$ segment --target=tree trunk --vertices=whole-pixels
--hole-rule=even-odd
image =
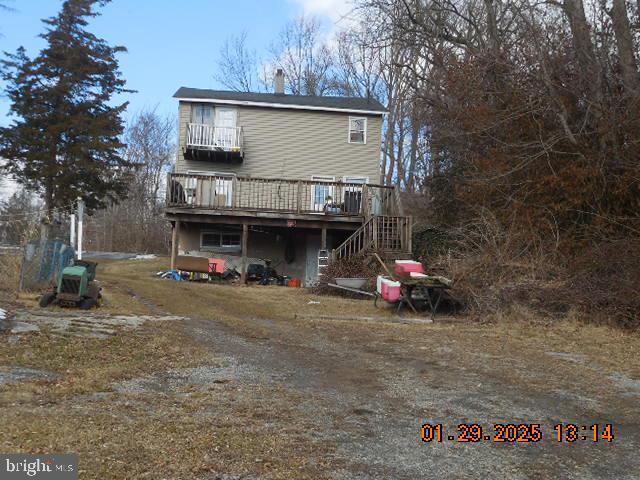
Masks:
[[[431,128],[430,145],[429,145],[431,161],[431,176],[435,177],[439,176],[440,172],[440,146],[438,142],[434,127],[432,126]]]
[[[392,181],[396,162],[395,159],[395,140],[394,142],[396,123],[395,117],[401,118],[401,115],[397,115],[397,111],[394,111],[390,116],[387,127],[385,151],[386,157],[386,171],[384,172],[385,178],[385,185],[392,185]]]
[[[590,27],[586,19],[584,8],[583,0],[564,0],[563,7],[569,21],[573,42],[573,46],[581,73],[581,79],[582,87],[590,98],[590,100],[600,106],[602,97],[602,74],[601,69],[596,57],[593,44],[590,35]]]
[[[397,185],[402,188],[402,183],[405,179],[404,176],[405,172],[404,165],[404,142],[405,138],[404,117],[399,123],[399,131],[398,146],[396,154],[396,165]],[[392,178],[390,178],[389,185],[392,185]]]
[[[44,246],[51,234],[51,216],[53,211],[54,205],[53,182],[53,178],[49,177],[45,180],[44,211],[41,221],[40,236],[41,245]]]
[[[392,100],[390,97],[389,106],[390,113],[387,119],[386,126],[383,155],[382,176],[382,182],[388,185],[387,178],[388,170],[392,168],[393,162],[392,156],[393,146],[393,136],[395,117],[391,105]]]
[[[489,47],[491,51],[495,61],[497,61],[499,54],[499,48],[498,31],[495,7],[494,6],[494,0],[484,0],[485,7],[487,12],[487,30],[489,43]]]
[[[418,115],[414,114],[411,120],[412,123],[411,128],[410,159],[407,178],[406,179],[406,191],[413,192],[415,188],[415,182],[416,168],[418,153],[418,139],[420,132],[420,125],[418,119]]]
[[[615,35],[623,83],[625,91],[628,95],[636,95],[638,92],[638,70],[636,60],[634,54],[634,48],[633,41],[629,19],[627,13],[625,0],[613,0],[613,6],[609,13],[612,19],[613,27]]]

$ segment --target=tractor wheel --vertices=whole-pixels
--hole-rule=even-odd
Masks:
[[[97,301],[93,298],[89,297],[88,298],[84,298],[80,301],[78,305],[80,309],[86,310],[90,310],[92,308],[97,305]]]
[[[47,307],[54,301],[56,297],[55,293],[48,292],[43,295],[42,295],[39,301],[39,305],[42,309]]]

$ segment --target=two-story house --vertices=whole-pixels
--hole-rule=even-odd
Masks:
[[[319,251],[322,257],[327,252],[334,258],[346,257],[367,250],[376,250],[398,255],[410,252],[411,218],[404,216],[397,189],[381,185],[380,159],[381,131],[385,108],[376,100],[364,98],[285,95],[284,76],[279,70],[275,81],[275,93],[252,93],[181,88],[173,96],[179,100],[179,145],[175,167],[168,180],[166,216],[173,226],[172,245],[172,269],[177,255],[191,255],[222,258],[245,274],[247,265],[268,258],[280,273],[300,278],[307,286],[317,280]]]

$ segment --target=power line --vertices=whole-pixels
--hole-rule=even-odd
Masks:
[[[42,209],[32,210],[28,212],[13,214],[0,214],[0,220],[4,220],[11,219],[33,216],[43,213],[60,214],[69,214],[75,212],[75,202],[61,207],[55,207],[48,209]]]

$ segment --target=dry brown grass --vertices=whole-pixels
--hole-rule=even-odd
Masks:
[[[633,355],[633,350],[640,347],[640,335],[620,330],[601,324],[592,324],[588,315],[572,310],[559,321],[541,315],[533,309],[515,305],[481,317],[479,322],[470,322],[468,317],[440,317],[435,324],[428,326],[343,322],[294,320],[295,313],[342,317],[350,315],[395,317],[393,312],[375,308],[372,301],[320,296],[307,289],[292,289],[274,286],[244,286],[177,282],[154,278],[153,273],[166,265],[167,259],[159,259],[153,262],[116,262],[105,267],[106,279],[121,278],[142,297],[159,300],[157,305],[168,312],[175,314],[217,319],[258,337],[269,337],[270,330],[255,319],[273,319],[281,328],[286,328],[292,342],[304,337],[306,328],[312,327],[325,332],[336,342],[355,342],[365,345],[379,337],[402,343],[409,352],[415,345],[415,351],[426,342],[433,346],[456,342],[464,342],[463,352],[486,352],[498,356],[506,349],[516,357],[519,351],[524,362],[541,357],[540,350],[575,351],[589,355],[600,364],[635,377],[640,377],[640,360]]]
[[[46,410],[34,404],[11,409],[11,417],[4,424],[0,446],[5,451],[32,451],[77,452],[81,460],[81,478],[97,479],[151,478],[193,479],[212,472],[256,475],[279,479],[291,478],[291,471],[300,479],[318,478],[315,472],[319,465],[312,465],[313,459],[330,452],[314,444],[305,433],[304,421],[293,407],[297,400],[285,391],[255,389],[247,392],[237,385],[227,384],[202,392],[181,391],[173,395],[130,395],[122,394],[79,402],[65,401],[47,404]]]
[[[247,386],[232,381],[210,386],[205,390],[183,387],[168,393],[118,393],[113,387],[115,382],[198,365],[215,365],[220,362],[192,338],[185,335],[179,323],[154,322],[133,333],[124,331],[106,340],[54,336],[47,333],[25,335],[15,344],[6,336],[0,337],[0,364],[45,369],[59,375],[54,381],[28,381],[0,386],[0,407],[5,412],[0,447],[2,451],[49,452],[77,452],[81,457],[82,478],[99,479],[141,478],[159,473],[169,479],[189,479],[213,472],[256,475],[279,479],[291,478],[292,471],[298,479],[317,478],[325,456],[331,453],[331,445],[314,442],[310,433],[314,429],[296,408],[300,400],[295,394],[277,387]],[[223,320],[237,326],[255,316],[273,315],[277,320],[287,318],[295,310],[305,308],[311,295],[304,291],[274,287],[251,287],[217,286],[157,279],[154,274],[167,260],[163,259],[153,262],[103,262],[97,274],[104,287],[105,303],[100,313],[156,313],[160,310]],[[32,307],[38,296],[23,295],[21,301]],[[257,324],[251,336],[265,335]],[[334,306],[331,311],[339,311],[342,307]],[[284,300],[291,301],[283,308]]]
[[[179,323],[150,323],[133,334],[123,332],[108,340],[55,337],[47,334],[25,336],[17,343],[10,343],[8,337],[0,337],[0,364],[49,369],[60,375],[56,380],[27,382],[0,387],[0,407],[4,411],[0,450],[15,451],[79,452],[83,479],[162,478],[177,479],[205,478],[211,472],[281,479],[323,478],[328,462],[334,472],[338,467],[333,444],[313,437],[314,422],[296,407],[301,400],[297,391],[269,385],[248,385],[235,380],[203,387],[184,386],[166,393],[119,393],[113,389],[114,382],[191,366],[217,364],[222,361],[183,331]],[[307,290],[272,287],[203,284],[157,279],[155,272],[167,266],[167,258],[150,261],[102,262],[97,273],[105,288],[105,311],[146,313],[158,311],[223,322],[246,338],[273,338],[278,342],[286,340],[287,348],[306,347],[313,338],[324,338],[366,358],[367,351],[381,358],[412,362],[423,357],[428,361],[443,362],[451,372],[484,372],[485,377],[504,386],[540,393],[566,390],[568,379],[580,379],[580,389],[585,395],[620,403],[612,375],[623,374],[633,379],[640,378],[640,335],[586,323],[579,313],[562,322],[547,321],[528,308],[514,307],[485,318],[483,322],[453,319],[430,325],[367,324],[293,319],[296,312],[330,315],[388,315],[367,301],[318,296]],[[581,354],[583,362],[560,361],[548,353]],[[369,365],[369,375],[385,376],[385,365]],[[529,375],[533,363],[538,376]]]
[[[0,365],[14,365],[51,371],[59,375],[59,379],[55,383],[43,382],[34,382],[32,393],[36,396],[45,395],[54,398],[70,395],[84,394],[99,391],[110,391],[112,383],[128,378],[166,369],[196,365],[208,358],[204,350],[193,345],[183,333],[179,326],[171,322],[146,323],[142,328],[133,332],[123,331],[106,339],[52,335],[45,331],[38,334],[22,335],[17,342],[9,342],[10,336],[6,335],[1,336]],[[3,395],[11,395],[11,389],[0,387]]]
[[[297,289],[274,286],[242,286],[232,284],[181,282],[158,278],[154,273],[168,267],[168,259],[160,258],[152,261],[129,261],[106,263],[102,266],[101,278],[107,290],[115,290],[135,292],[141,300],[152,299],[154,304],[158,309],[180,315],[187,315],[200,318],[215,318],[231,322],[240,320],[249,321],[253,318],[267,318],[279,320],[293,320],[296,313],[312,313],[316,312],[328,315],[342,316],[351,314],[385,316],[392,315],[388,311],[375,308],[372,300],[319,296],[310,289]],[[118,282],[126,284],[126,288],[115,286]]]

